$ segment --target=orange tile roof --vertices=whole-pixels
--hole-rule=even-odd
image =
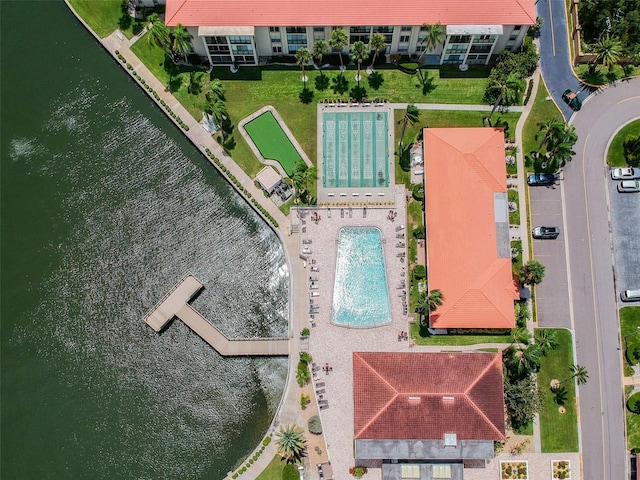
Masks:
[[[429,289],[440,289],[445,301],[430,317],[430,325],[434,328],[512,328],[514,324],[514,300],[519,298],[517,287],[513,279],[511,258],[498,258],[494,196],[494,192],[506,192],[506,168],[503,130],[491,128],[426,128],[424,133],[425,185],[425,209],[427,241],[427,272]]]
[[[401,25],[434,24],[439,21],[442,25],[534,25],[536,20],[534,0],[402,0],[395,2],[388,0],[250,0],[166,0],[166,24],[172,27],[180,23],[186,26],[295,26],[354,25],[358,26],[373,25]]]
[[[503,440],[505,431],[502,365],[500,353],[407,353],[385,352],[353,352],[354,394],[354,439],[443,439],[445,433],[455,433],[459,440]]]

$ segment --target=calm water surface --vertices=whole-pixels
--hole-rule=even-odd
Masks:
[[[257,444],[269,425],[282,394],[286,373],[286,359],[224,359],[180,322],[175,322],[159,336],[141,318],[188,270],[206,285],[193,305],[229,336],[286,335],[289,276],[283,251],[275,235],[180,134],[73,17],[62,2],[0,2],[2,44],[1,139],[2,276],[1,280],[2,414],[1,448],[2,478],[221,478]]]

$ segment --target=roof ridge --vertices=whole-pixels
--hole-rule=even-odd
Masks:
[[[503,188],[501,183],[479,158],[478,151],[489,143],[493,141],[493,134],[487,137],[485,142],[480,145],[471,153],[464,154],[464,151],[462,156],[471,169],[476,172],[481,179],[486,183],[493,192],[502,192]],[[504,133],[499,132],[501,136]]]
[[[535,7],[534,10],[534,16],[532,17],[533,16],[527,14],[527,9],[524,7],[523,2],[527,2],[531,0],[515,0],[516,2],[520,7],[525,15],[528,16],[533,23],[534,25],[537,21],[537,19],[535,15]]]
[[[469,387],[464,394],[465,397],[469,402],[472,406],[480,415],[491,427],[500,437],[504,438],[504,436],[491,420],[487,417],[485,413],[473,400],[469,394],[469,391],[473,389],[478,382],[483,379],[487,372],[501,357],[499,354],[495,354],[494,359],[488,363],[484,370],[480,374],[475,377],[475,381],[472,382]],[[500,365],[499,368],[503,368]]]
[[[171,3],[175,2],[177,8],[173,9],[173,14],[170,19],[165,16],[165,25],[169,25],[169,24],[185,5],[186,4],[188,0],[172,0],[173,1]],[[166,7],[165,9],[165,13],[166,15]]]
[[[378,409],[377,414],[370,419],[360,430],[353,438],[358,438],[360,434],[361,434],[371,426],[382,414],[385,411],[395,402],[399,395],[396,390],[396,395],[392,396],[391,398],[382,408]]]

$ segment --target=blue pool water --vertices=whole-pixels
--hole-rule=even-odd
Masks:
[[[337,259],[332,312],[332,323],[341,326],[363,328],[380,326],[391,323],[391,312],[387,282],[381,232],[378,228],[370,227],[350,227],[341,229],[339,234]]]

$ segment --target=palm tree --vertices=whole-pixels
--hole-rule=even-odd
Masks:
[[[430,314],[431,313],[436,311],[438,307],[442,306],[443,302],[444,302],[445,298],[440,289],[435,289],[430,291],[427,297],[427,301]]]
[[[409,123],[413,126],[419,119],[420,110],[413,104],[409,104],[406,109],[403,118],[403,124],[401,132],[401,138],[399,144],[399,150],[402,150],[404,136],[405,134],[406,128]]]
[[[524,348],[515,349],[510,347],[511,354],[509,358],[509,367],[519,376],[524,376],[533,371],[538,369],[541,363],[541,358],[542,354],[539,345],[534,344]]]
[[[573,364],[568,368],[572,373],[572,375],[558,384],[558,386],[571,380],[575,378],[578,385],[582,385],[586,384],[589,377],[586,367],[579,365]]]
[[[542,355],[545,356],[550,351],[554,349],[558,346],[558,342],[557,337],[555,330],[545,329],[536,329],[535,334],[535,338],[536,344],[540,345]]]
[[[491,125],[491,118],[495,111],[498,105],[508,106],[516,103],[519,99],[524,88],[525,83],[519,73],[512,73],[504,79],[492,79],[493,86],[499,89],[499,93],[488,118],[486,119],[490,127]]]
[[[288,424],[281,427],[279,431],[275,434],[277,447],[277,453],[289,464],[300,463],[306,454],[306,447],[307,441],[305,437],[303,428],[297,425]]]
[[[374,33],[370,39],[369,48],[374,52],[372,62],[369,68],[373,71],[374,64],[376,59],[378,55],[386,46],[386,40],[383,34],[378,33]]]
[[[148,43],[153,46],[156,46],[164,50],[168,55],[171,51],[171,39],[170,32],[166,25],[162,22],[157,14],[153,14],[148,18],[152,25],[149,30]]]
[[[364,42],[360,41],[356,41],[351,47],[350,56],[353,61],[357,63],[357,73],[356,77],[358,90],[360,87],[360,70],[362,62],[368,59],[369,55],[368,51],[367,46]]]
[[[317,62],[320,69],[322,66],[322,57],[328,53],[329,47],[326,41],[321,39],[316,41],[313,46],[313,57]],[[321,72],[322,74],[322,69]]]
[[[187,61],[187,55],[191,48],[191,39],[193,38],[182,24],[177,24],[177,25],[171,34],[172,41],[171,44],[172,55],[174,59],[174,63],[181,55]]]
[[[572,157],[576,153],[572,150],[577,140],[577,136],[574,126],[564,123],[562,129],[554,134],[548,143],[548,152],[551,160],[555,165],[554,169],[564,166],[566,162],[571,161]]]
[[[538,155],[545,144],[553,138],[557,137],[559,133],[564,129],[564,121],[560,117],[556,117],[548,121],[538,123],[539,130],[535,138],[537,139],[541,133],[543,137],[542,140],[537,150]]]
[[[311,378],[311,374],[308,369],[309,368],[306,368],[302,369],[298,369],[296,375],[296,380],[300,387],[302,387],[306,384],[308,383]]]
[[[349,38],[346,31],[342,28],[335,28],[331,33],[329,44],[332,50],[338,52],[341,66],[340,69],[342,73],[345,68],[343,62],[342,55],[341,53],[345,46],[348,46]]]
[[[615,37],[611,37],[608,33],[594,45],[595,56],[594,63],[602,62],[603,66],[608,68],[609,72],[618,63],[622,53],[622,42]]]
[[[211,115],[213,120],[217,127],[221,129],[224,121],[228,119],[228,114],[225,103],[218,99],[213,102],[208,104],[206,108],[206,112]],[[224,130],[223,131],[223,137],[226,137]]]
[[[418,62],[422,60],[425,55],[427,51],[431,51],[444,39],[445,33],[441,26],[441,25],[438,21],[435,25],[430,25],[424,24],[423,27],[426,31],[425,35],[419,40],[420,45],[425,45],[425,51],[424,49],[419,57]]]
[[[296,60],[296,64],[301,67],[302,71],[302,79],[303,83],[307,81],[307,78],[305,74],[305,65],[308,65],[312,58],[311,53],[307,47],[302,47],[296,52],[295,56]]]
[[[526,345],[530,343],[531,339],[531,335],[526,327],[519,327],[511,330],[511,334],[512,340],[511,347],[515,344],[522,344]]]
[[[221,80],[216,78],[212,81],[210,85],[211,93],[216,97],[221,100],[225,100],[225,91],[222,83]],[[208,97],[206,98],[210,101],[212,100]]]

